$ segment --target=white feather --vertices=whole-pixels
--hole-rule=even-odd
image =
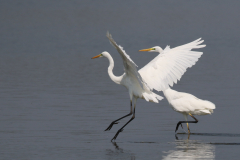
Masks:
[[[141,76],[138,72],[136,68],[137,66],[132,60],[128,54],[123,50],[123,47],[122,47],[115,42],[112,37],[110,33],[108,32],[107,31],[107,36],[111,44],[116,48],[120,55],[123,61],[124,69],[126,74],[135,78],[136,78],[136,79],[141,87],[143,88],[143,85],[144,83]]]
[[[136,97],[145,99],[147,101],[158,103],[158,101],[163,99],[164,98],[152,92],[139,73],[136,68],[137,66],[132,60],[128,54],[123,50],[123,47],[122,47],[115,42],[109,32],[107,32],[107,36],[110,42],[117,50],[122,58],[125,72],[126,73],[122,75],[122,79],[120,83],[121,84],[125,86],[128,89],[130,97],[134,96]]]
[[[213,109],[215,109],[215,104],[209,101],[200,99],[191,94],[182,92],[179,92],[169,88],[163,91],[163,92],[169,103],[174,110],[178,112],[183,114],[188,115],[189,113],[193,115],[205,115],[213,113]]]
[[[203,53],[201,52],[196,51],[192,51],[190,50],[205,47],[205,45],[199,45],[204,41],[202,40],[198,39],[194,41],[187,44],[170,49],[169,45],[156,57],[145,66],[141,69],[139,71],[140,74],[144,80],[150,88],[152,90],[154,89],[158,91],[162,91],[166,89],[170,86],[171,86],[179,80],[186,71],[186,69],[191,67],[192,66],[196,63]]]

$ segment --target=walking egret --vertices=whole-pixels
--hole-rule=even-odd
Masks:
[[[136,70],[137,65],[133,62],[129,55],[124,51],[122,47],[117,44],[109,33],[106,34],[111,44],[116,48],[120,55],[123,61],[124,69],[124,74],[120,76],[115,76],[112,71],[114,66],[114,62],[113,59],[109,53],[105,51],[98,55],[91,58],[93,59],[103,57],[107,58],[109,61],[108,73],[111,79],[116,83],[125,86],[128,90],[130,98],[130,113],[112,122],[105,131],[110,130],[114,124],[117,124],[119,120],[132,115],[131,119],[121,128],[117,132],[111,141],[116,139],[120,132],[122,132],[124,127],[128,124],[135,118],[135,114],[136,102],[139,97],[148,101],[157,103],[164,98],[151,91],[154,89],[160,91],[166,89],[170,84],[171,86],[179,80],[186,70],[187,68],[193,66],[199,57],[202,53],[200,52],[196,52],[189,54],[189,51],[194,48],[201,48],[206,45],[198,45],[200,44],[199,40],[195,41],[189,45],[187,44],[180,48],[173,51],[169,49],[166,50],[166,52],[171,52],[173,56],[163,58],[158,56],[155,58],[144,67],[138,71]],[[179,56],[178,52],[182,53]]]
[[[177,131],[180,124],[185,123],[187,124],[188,132],[189,133],[191,132],[190,131],[188,123],[196,123],[199,121],[192,115],[207,115],[213,113],[213,109],[215,109],[215,105],[211,102],[206,100],[199,99],[193,95],[189,94],[190,93],[179,92],[169,88],[163,90],[163,92],[169,103],[173,109],[174,110],[178,112],[183,114],[185,121],[180,121],[178,122],[176,127],[175,132]],[[166,49],[162,51],[161,47],[158,46],[147,49],[140,50],[140,51],[159,52],[159,57],[163,57],[167,56],[169,57],[172,55],[167,55],[173,53],[171,52],[165,52]],[[200,39],[185,45],[175,48],[172,50],[183,48],[187,48],[197,42],[198,43],[200,44],[204,41],[199,41]],[[194,54],[196,56],[193,60],[193,62],[197,62],[197,56],[199,59],[201,55],[198,51],[198,54]],[[189,115],[196,121],[188,121],[188,115]],[[194,52],[195,51],[190,51],[189,54],[193,54]],[[169,50],[171,48],[165,47]],[[175,54],[180,54],[180,52],[178,53],[176,52]]]

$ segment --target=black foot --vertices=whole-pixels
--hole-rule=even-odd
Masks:
[[[118,124],[118,122],[112,122],[109,126],[105,131],[106,131],[110,130],[113,126],[114,124]]]
[[[178,122],[177,127],[176,125],[175,133],[177,131],[179,126],[181,123],[182,122]]]
[[[116,140],[116,139],[119,134],[119,133],[123,131],[123,129],[119,129],[118,131],[112,139],[111,142],[114,140]]]

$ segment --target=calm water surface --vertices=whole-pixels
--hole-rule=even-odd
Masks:
[[[91,1],[31,1],[25,0],[20,2],[16,1],[0,1],[0,8],[0,118],[0,159],[93,159],[105,159],[109,160],[122,159],[138,160],[153,159],[239,159],[240,142],[239,113],[240,77],[238,71],[240,66],[239,59],[240,38],[239,1],[218,1],[218,3],[207,1],[183,1],[179,2],[171,1],[131,1],[126,2],[110,1],[101,2]],[[116,42],[123,46],[126,51],[136,63],[141,68],[158,54],[154,53],[141,53],[137,50],[158,45],[164,47],[168,45],[173,47],[187,43],[201,37],[205,40],[207,47],[201,50],[204,54],[193,68],[189,69],[178,84],[172,88],[178,91],[188,92],[202,99],[206,99],[216,104],[216,110],[212,116],[197,116],[199,123],[190,125],[191,135],[174,133],[177,122],[184,119],[182,115],[173,111],[165,99],[158,104],[149,103],[138,99],[136,110],[136,118],[127,126],[114,143],[110,142],[117,130],[127,122],[129,118],[122,120],[109,131],[104,131],[112,121],[129,113],[129,98],[127,90],[111,81],[107,73],[108,61],[104,59],[91,60],[90,58],[104,51],[110,52],[115,61],[114,73],[120,76],[123,72],[122,61],[118,53],[109,43],[105,34],[109,30]],[[180,128],[179,133],[185,133]]]

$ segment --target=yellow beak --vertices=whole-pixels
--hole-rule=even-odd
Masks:
[[[98,55],[91,58],[92,59],[98,58],[102,55],[101,54]]]
[[[150,51],[154,49],[152,48],[147,48],[149,49],[144,49],[138,51]]]

